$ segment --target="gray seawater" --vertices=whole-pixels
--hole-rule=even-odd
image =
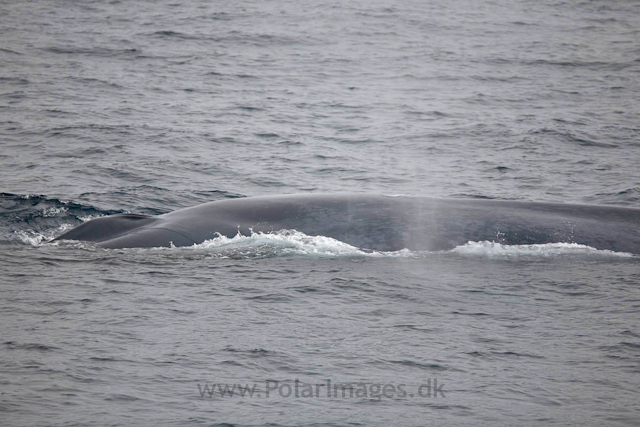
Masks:
[[[215,241],[188,249],[104,250],[84,244],[46,244],[47,240],[88,219],[120,212],[158,214],[208,201],[253,195],[340,191],[640,206],[640,4],[632,1],[441,1],[230,2],[182,1],[87,2],[38,0],[0,3],[0,424],[5,425],[478,425],[637,425],[640,418],[640,264],[637,257],[564,245],[510,247],[479,241],[442,253],[366,253],[331,240],[290,234]],[[218,386],[255,386],[253,396],[222,396]],[[354,396],[327,396],[326,382],[354,387]]]

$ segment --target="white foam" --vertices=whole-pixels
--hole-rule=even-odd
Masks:
[[[588,246],[575,243],[557,243],[522,245],[507,245],[490,241],[470,242],[447,251],[430,252],[426,251],[413,251],[406,249],[390,252],[365,250],[326,236],[310,236],[295,230],[284,230],[270,233],[253,232],[249,237],[239,234],[231,238],[219,236],[191,248],[209,250],[216,252],[257,256],[290,254],[328,256],[400,257],[411,258],[431,256],[437,253],[442,254],[450,253],[467,256],[496,257],[508,258],[519,257],[552,257],[566,255],[611,256],[628,258],[636,256],[629,253],[601,250]]]
[[[61,213],[68,211],[68,208],[64,207],[46,207],[42,212],[43,217],[54,217]]]
[[[26,231],[20,230],[22,231],[16,231],[15,234],[23,243],[34,246],[41,246],[46,239],[46,237],[44,234],[38,233],[31,231]]]
[[[220,235],[214,238],[193,246],[194,249],[203,249],[215,252],[219,252],[239,254],[250,254],[256,256],[288,254],[328,256],[380,256],[384,253],[366,251],[332,238],[323,236],[310,236],[295,230],[283,230],[269,233],[252,232],[250,236],[246,236],[239,234],[231,238]]]
[[[63,233],[72,228],[73,228],[73,224],[63,224],[58,227],[50,230],[46,232],[42,233],[31,230],[23,230],[15,231],[14,233],[23,243],[34,246],[41,246],[51,240],[55,237]]]
[[[611,256],[623,257],[627,258],[636,256],[634,254],[622,252],[616,252],[609,250],[601,250],[588,246],[575,243],[556,243],[521,245],[506,245],[494,242],[487,241],[475,242],[470,241],[449,251],[455,253],[462,255],[497,257],[514,257],[527,256],[546,257],[564,255],[588,255]]]
[[[106,216],[108,215],[101,214],[99,215],[94,215],[82,216],[78,217],[83,223],[86,222],[90,221],[94,219]]]

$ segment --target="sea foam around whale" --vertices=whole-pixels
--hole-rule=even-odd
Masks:
[[[200,251],[209,252],[217,257],[256,258],[279,256],[351,257],[421,258],[436,254],[452,254],[471,257],[504,258],[578,256],[590,256],[632,258],[637,257],[630,253],[601,250],[588,246],[575,243],[555,243],[524,245],[507,245],[491,241],[469,242],[446,251],[429,252],[404,249],[397,251],[374,251],[353,246],[333,238],[324,236],[310,236],[296,230],[283,230],[269,233],[254,232],[249,236],[239,234],[233,237],[219,236],[189,247],[156,248],[149,249],[154,251]],[[16,234],[23,243],[35,246],[47,245],[52,236],[69,227],[67,224],[50,233],[41,233],[21,231]],[[94,246],[85,242],[64,243],[86,248]],[[148,249],[125,249],[129,251],[139,251]]]
[[[265,252],[287,255],[349,256],[386,257],[416,257],[427,256],[434,253],[426,251],[413,251],[406,249],[388,252],[364,250],[332,238],[324,236],[310,236],[295,230],[284,230],[267,234],[256,232],[250,236],[238,235],[232,238],[221,236],[206,241],[201,244],[192,246],[193,248],[211,250],[215,252],[238,251],[247,251],[256,253]],[[504,245],[499,243],[486,241],[476,242],[471,241],[447,251],[439,251],[435,253],[449,253],[467,256],[478,256],[506,258],[527,256],[542,257],[569,255],[587,255],[625,257],[634,257],[633,254],[599,249],[575,243],[556,243],[525,245]]]

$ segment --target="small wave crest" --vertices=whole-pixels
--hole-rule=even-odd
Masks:
[[[94,218],[121,212],[122,211],[102,210],[94,207],[43,195],[0,193],[0,241],[12,242],[16,240],[28,245],[39,246],[74,226]]]
[[[499,243],[487,241],[481,241],[479,242],[467,242],[466,244],[458,246],[450,251],[460,255],[508,258],[519,257],[552,257],[564,255],[587,255],[610,256],[629,258],[635,257],[634,253],[616,252],[609,250],[601,250],[588,246],[575,243],[554,243],[540,244],[518,245],[507,245]]]
[[[330,237],[322,236],[310,236],[296,230],[283,230],[269,233],[253,232],[248,236],[240,234],[230,238],[220,235],[190,248],[205,250],[231,257],[263,257],[297,255],[327,257],[372,256],[376,257],[393,256],[414,256],[413,252],[406,249],[394,252],[379,252],[358,248]]]
[[[32,230],[20,230],[14,231],[14,234],[22,243],[33,246],[40,246],[50,241],[57,235],[61,234],[71,228],[72,228],[72,224],[65,224],[55,229],[50,230],[46,232],[39,232]]]

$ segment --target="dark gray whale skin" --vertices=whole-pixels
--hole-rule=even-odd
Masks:
[[[331,237],[362,249],[382,251],[393,251],[402,249],[435,251],[448,250],[471,241],[491,241],[506,244],[539,244],[560,242],[577,243],[600,249],[640,254],[640,209],[627,207],[540,203],[478,199],[444,199],[420,197],[355,194],[307,194],[301,195],[263,196],[215,201],[157,216],[121,214],[91,220],[59,236],[55,240],[76,240],[92,242],[103,248],[128,248],[190,246],[221,235],[231,237],[237,234],[250,235],[251,231],[264,232],[293,229],[312,236],[320,235]]]

